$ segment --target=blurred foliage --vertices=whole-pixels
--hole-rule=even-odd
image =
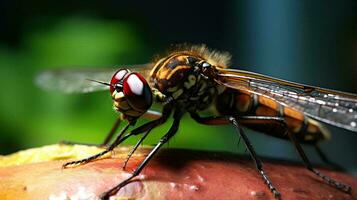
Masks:
[[[1,134],[1,152],[10,152],[18,148],[36,146],[47,143],[53,143],[73,135],[67,139],[76,139],[80,142],[83,137],[90,139],[100,138],[100,127],[105,125],[108,120],[115,115],[110,109],[111,100],[106,94],[69,95],[43,92],[34,85],[34,80],[38,72],[51,67],[60,68],[79,66],[111,66],[119,61],[125,63],[133,62],[129,58],[135,58],[146,47],[141,45],[140,38],[134,28],[127,24],[118,22],[104,21],[82,17],[75,17],[62,19],[56,23],[48,25],[45,29],[28,29],[22,41],[21,47],[16,51],[9,50],[4,47],[0,48],[1,79],[3,87],[0,100],[1,104],[0,110],[2,125],[7,125],[2,129],[4,133],[13,133],[11,134]],[[99,116],[103,120],[97,120]]]

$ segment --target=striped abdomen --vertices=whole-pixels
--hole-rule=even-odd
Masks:
[[[218,96],[216,103],[217,110],[222,114],[226,115],[251,116],[266,116],[279,117],[283,118],[288,130],[293,133],[298,140],[303,143],[315,143],[321,140],[328,139],[329,135],[328,131],[318,122],[306,116],[301,112],[295,110],[289,107],[285,107],[272,99],[264,96],[254,94],[247,91],[242,91],[227,89]],[[275,120],[241,120],[241,124],[247,127],[279,138],[288,139],[284,125],[282,123]]]

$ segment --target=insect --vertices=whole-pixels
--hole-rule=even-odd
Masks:
[[[348,93],[300,84],[274,78],[251,72],[235,69],[228,69],[230,57],[228,53],[223,53],[209,50],[205,45],[189,46],[183,45],[165,55],[153,63],[126,68],[111,70],[70,70],[48,71],[41,74],[38,78],[38,84],[47,89],[56,89],[67,92],[89,92],[109,89],[114,102],[114,109],[122,114],[122,119],[126,119],[128,123],[118,134],[115,140],[102,152],[85,159],[64,163],[64,167],[87,163],[111,151],[130,136],[142,134],[142,136],[133,148],[126,161],[124,167],[134,152],[150,132],[154,128],[166,122],[172,114],[173,122],[169,129],[129,178],[102,194],[101,199],[107,199],[117,192],[131,180],[137,176],[164,144],[177,133],[183,113],[188,113],[196,122],[209,125],[231,124],[242,139],[256,166],[257,170],[275,198],[280,199],[280,193],[263,169],[263,164],[257,155],[242,127],[247,127],[267,134],[276,137],[292,141],[307,169],[322,179],[326,183],[347,193],[351,192],[351,187],[335,180],[321,173],[313,167],[300,144],[313,144],[324,159],[323,153],[318,149],[317,143],[330,137],[328,132],[319,121],[355,132],[357,132],[357,95]],[[136,126],[136,119],[150,115],[154,119],[140,126]],[[149,110],[153,101],[162,104],[162,113],[157,113]],[[103,144],[107,144],[118,126],[119,118]],[[137,127],[126,133],[130,126]],[[91,81],[87,81],[83,79],[96,79]]]

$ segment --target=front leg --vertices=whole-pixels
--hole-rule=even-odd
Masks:
[[[182,115],[183,114],[179,111],[175,113],[173,123],[168,132],[161,138],[159,142],[151,151],[141,163],[134,171],[131,176],[120,183],[108,191],[102,194],[101,197],[102,200],[107,200],[111,197],[110,196],[114,195],[123,187],[129,183],[131,182],[134,177],[138,176],[143,169],[164,144],[168,142],[170,138],[175,135],[179,127],[179,125]]]
[[[133,148],[132,148],[127,157],[123,165],[123,169],[125,169],[127,164],[132,156],[139,146],[149,134],[152,129],[149,129],[149,130],[145,132],[142,136],[137,142]]]
[[[131,124],[129,122],[120,132],[115,141],[105,150],[99,153],[84,159],[78,160],[73,161],[65,163],[65,164],[61,167],[66,168],[71,165],[85,164],[102,156],[111,151],[118,145],[126,139],[124,136],[122,139],[122,135],[124,134]]]
[[[124,134],[129,127],[129,126],[133,124],[129,122],[120,132],[114,142],[102,152],[99,153],[84,159],[75,161],[68,162],[63,165],[63,169],[71,165],[84,164],[96,159],[102,156],[111,151],[117,146],[127,139],[128,138],[133,135],[137,135],[147,131],[149,131],[155,127],[165,122],[171,113],[173,107],[169,104],[163,108],[163,111],[161,117],[159,118],[149,122],[137,128],[136,128],[129,133],[125,135]],[[135,123],[135,121],[132,122]]]

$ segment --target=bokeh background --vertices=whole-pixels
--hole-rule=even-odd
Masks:
[[[35,75],[45,69],[58,68],[116,66],[149,62],[155,54],[162,52],[172,44],[187,42],[192,43],[205,43],[211,48],[231,52],[233,59],[232,66],[292,81],[334,89],[357,93],[357,6],[355,1],[292,1],[286,0],[264,1],[216,1],[212,2],[180,1],[89,1],[24,1],[0,0],[0,154],[7,154],[19,150],[54,143],[65,140],[94,143],[100,143],[118,115],[113,112],[109,92],[69,95],[56,92],[47,92],[40,89],[34,84]],[[199,125],[186,116],[178,134],[170,142],[168,147],[175,147],[244,153],[244,147],[238,148],[238,138],[232,127],[226,126],[219,127]],[[357,170],[357,134],[329,126],[334,139],[321,144],[322,149],[334,161],[356,174]],[[287,160],[299,160],[291,143],[250,131],[249,135],[259,155]],[[168,127],[170,122],[153,132],[144,143],[148,145],[154,144]],[[322,163],[310,146],[306,148],[314,163]],[[137,138],[132,138],[126,144],[133,144]]]

